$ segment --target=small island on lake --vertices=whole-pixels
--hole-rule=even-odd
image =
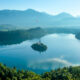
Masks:
[[[31,46],[33,50],[41,52],[43,52],[47,50],[47,46],[40,42],[36,42],[38,43],[31,44],[33,45]]]

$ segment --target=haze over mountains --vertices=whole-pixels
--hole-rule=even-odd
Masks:
[[[64,12],[57,15],[50,15],[46,13],[42,12],[38,12],[38,11],[31,9],[29,9],[27,10],[22,11],[18,10],[0,10],[0,25],[6,25],[7,23],[8,27],[10,25],[14,25],[20,27],[28,28],[35,27],[46,27],[44,28],[49,27],[63,27],[66,28],[64,27],[68,28],[66,27],[70,28],[68,27],[73,28],[80,28],[80,17],[73,17],[73,16],[69,14]]]

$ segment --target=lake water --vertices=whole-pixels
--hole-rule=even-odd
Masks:
[[[80,41],[75,38],[75,35],[71,34],[49,34],[51,35],[47,35],[41,38],[41,41],[48,46],[48,48],[46,52],[40,53],[36,51],[34,51],[31,47],[32,44],[38,41],[37,39],[33,40],[29,40],[25,41],[24,42],[20,44],[10,45],[4,46],[0,46],[0,62],[5,64],[10,67],[14,67],[14,66],[18,69],[25,69],[32,70],[38,73],[45,72],[43,71],[47,71],[57,68],[67,66],[75,66],[80,65]]]

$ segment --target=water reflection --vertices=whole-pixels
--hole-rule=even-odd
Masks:
[[[49,69],[47,70],[52,69],[50,70],[57,68],[63,67],[66,66],[70,66],[75,65],[63,59],[55,58],[51,58],[53,59],[42,60],[34,62],[34,60],[31,64],[30,63],[28,67],[35,69],[42,69],[46,70]]]
[[[52,70],[50,69],[66,66],[75,65],[79,65],[80,63],[80,54],[79,56],[80,52],[79,54],[80,50],[80,43],[75,37],[75,35],[71,34],[51,34],[53,35],[48,35],[41,38],[42,43],[46,44],[48,47],[49,48],[47,50],[45,55],[45,51],[43,54],[39,54],[39,52],[35,51],[31,48],[31,45],[39,41],[37,39],[25,41],[24,42],[20,44],[10,45],[4,46],[0,46],[0,62],[1,62],[7,65],[8,66],[12,67],[14,66],[18,68],[19,69],[28,69],[32,70],[36,72],[37,69],[37,73],[38,72],[42,70],[43,71]]]

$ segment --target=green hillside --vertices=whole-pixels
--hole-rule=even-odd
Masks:
[[[0,45],[4,45],[17,44],[29,39],[30,40],[36,38],[40,38],[46,34],[45,30],[41,28],[37,27],[38,28],[33,28],[26,30],[21,30],[23,29],[19,30],[5,31],[0,31]]]
[[[0,64],[0,80],[80,80],[80,66],[76,67],[68,67],[70,68],[66,67],[65,67],[61,69],[53,70],[50,72],[46,72],[42,74],[37,74],[31,71],[23,70],[17,70],[15,67],[13,68],[6,67],[6,65]]]

